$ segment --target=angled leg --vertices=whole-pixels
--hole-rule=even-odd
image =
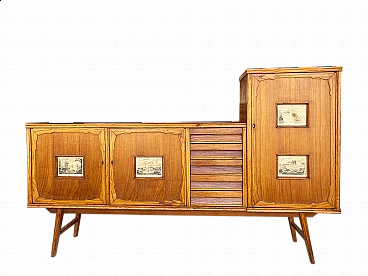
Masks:
[[[76,223],[74,225],[74,235],[72,236],[76,237],[78,236],[80,223],[81,218],[81,214],[79,214],[77,213],[75,218],[77,219]]]
[[[55,257],[57,253],[57,251],[59,240],[61,233],[61,228],[64,214],[62,209],[57,209],[55,221],[54,233],[52,246],[51,257]]]
[[[63,219],[64,213],[63,209],[57,209],[56,212],[55,224],[53,240],[52,246],[51,257],[55,257],[57,253],[58,246],[60,235],[70,228],[74,225],[74,237],[78,236],[81,214],[77,213],[75,218],[63,227],[62,226]]]
[[[288,217],[288,220],[291,233],[293,241],[296,242],[297,242],[297,239],[296,232],[292,224],[294,222],[294,218],[292,217]]]
[[[315,264],[311,242],[309,232],[307,221],[306,217],[304,213],[299,213],[299,217],[302,229],[304,236],[304,238],[310,261],[313,264]]]

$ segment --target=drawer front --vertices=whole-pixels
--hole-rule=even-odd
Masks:
[[[196,206],[243,206],[243,128],[196,128],[190,130],[190,162],[191,184],[191,205]]]

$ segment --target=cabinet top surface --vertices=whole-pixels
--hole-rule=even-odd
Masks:
[[[26,128],[63,127],[99,127],[120,128],[141,127],[145,127],[143,128],[150,127],[190,127],[188,128],[203,127],[246,127],[245,123],[236,122],[228,121],[221,121],[217,122],[181,122],[159,123],[137,122],[85,122],[55,123],[48,122],[36,123],[25,123]]]
[[[243,73],[239,78],[239,82],[240,81],[248,74],[266,74],[287,73],[306,73],[327,72],[341,72],[343,67],[339,66],[323,66],[321,67],[293,67],[271,68],[254,68],[246,69]]]

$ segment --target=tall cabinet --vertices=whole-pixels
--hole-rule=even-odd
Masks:
[[[248,69],[240,76],[240,122],[247,122],[247,164],[248,210],[282,209],[305,210],[309,209],[321,212],[340,212],[339,182],[340,166],[340,81],[341,67],[321,67],[313,68]]]

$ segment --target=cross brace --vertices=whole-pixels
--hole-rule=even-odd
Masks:
[[[62,226],[61,228],[63,219],[64,213],[62,209],[57,209],[55,221],[55,224],[54,233],[52,246],[51,257],[55,257],[57,253],[57,251],[60,235],[62,234],[72,226],[74,225],[74,231],[73,236],[76,237],[78,236],[80,222],[81,218],[81,214],[77,213],[75,218],[63,227]]]
[[[311,264],[315,264],[315,263],[311,242],[308,227],[306,216],[304,213],[299,213],[299,218],[302,229],[294,222],[294,218],[292,217],[288,217],[289,224],[293,241],[297,242],[296,232],[304,239],[307,250]]]

